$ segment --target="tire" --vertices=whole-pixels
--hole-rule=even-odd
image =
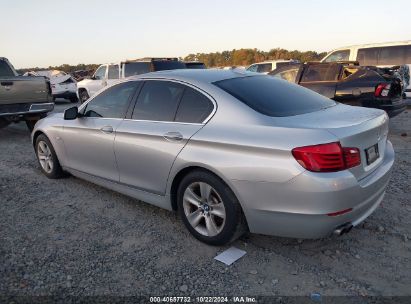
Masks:
[[[36,156],[40,166],[42,173],[47,177],[51,179],[55,179],[59,178],[64,177],[64,173],[61,167],[58,159],[54,149],[48,138],[44,134],[40,134],[36,139],[35,146],[35,150]]]
[[[178,212],[185,226],[194,237],[203,242],[212,245],[223,245],[232,242],[241,236],[247,229],[246,222],[240,204],[231,189],[218,177],[208,172],[198,170],[190,173],[183,178],[177,190],[177,200]]]
[[[0,129],[3,128],[7,127],[10,123],[11,122],[6,119],[2,118],[0,118]]]
[[[70,102],[73,103],[77,103],[78,102],[78,98],[76,97],[72,97],[71,99],[70,97]]]
[[[84,89],[83,89],[79,91],[79,97],[81,104],[88,100],[89,98],[89,96],[86,90]]]
[[[34,128],[34,127],[38,120],[27,120],[25,121],[28,128],[30,132],[32,132]]]

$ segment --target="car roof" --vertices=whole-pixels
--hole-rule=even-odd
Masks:
[[[249,72],[241,70],[231,70],[209,69],[179,69],[175,70],[169,70],[153,72],[130,77],[127,79],[170,79],[184,81],[188,82],[205,83],[211,83],[227,79],[250,76],[261,76],[261,74]]]

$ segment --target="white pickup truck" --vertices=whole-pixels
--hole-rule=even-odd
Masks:
[[[104,87],[112,84],[120,79],[150,72],[163,70],[182,69],[186,68],[186,65],[177,58],[143,58],[141,59],[124,61],[119,63],[104,64],[98,67],[94,74],[91,78],[83,80],[77,83],[77,94],[80,101],[82,104],[84,102]]]

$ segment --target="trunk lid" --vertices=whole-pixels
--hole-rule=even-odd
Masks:
[[[382,162],[384,156],[388,134],[388,117],[385,112],[381,110],[337,104],[338,105],[319,111],[295,116],[280,118],[276,118],[276,125],[280,124],[285,127],[298,128],[320,129],[325,130],[334,135],[343,147],[354,147],[359,149],[361,154],[361,165],[349,169],[354,176],[359,180],[364,178],[375,170]],[[378,147],[377,148],[379,156],[375,161],[367,164],[367,154],[366,150],[374,146]],[[322,144],[320,142],[315,144]]]

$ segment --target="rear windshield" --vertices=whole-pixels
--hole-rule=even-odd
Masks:
[[[131,76],[138,75],[150,72],[150,68],[151,66],[150,62],[129,62],[124,64],[124,76],[127,77]]]
[[[1,60],[0,61],[0,77],[14,77],[15,75],[11,68],[9,66],[5,61]]]
[[[214,84],[244,103],[256,111],[262,114],[274,117],[281,117],[298,115],[313,112],[330,107],[337,103],[308,89],[275,78],[271,76],[249,76],[245,77],[236,78],[214,82]]]
[[[186,64],[186,68],[191,69],[206,69],[206,67],[204,63],[197,62],[199,63],[184,63]]]
[[[186,66],[183,62],[179,61],[173,61],[169,60],[171,61],[153,61],[154,71],[168,70],[181,69],[185,69],[186,67]]]

